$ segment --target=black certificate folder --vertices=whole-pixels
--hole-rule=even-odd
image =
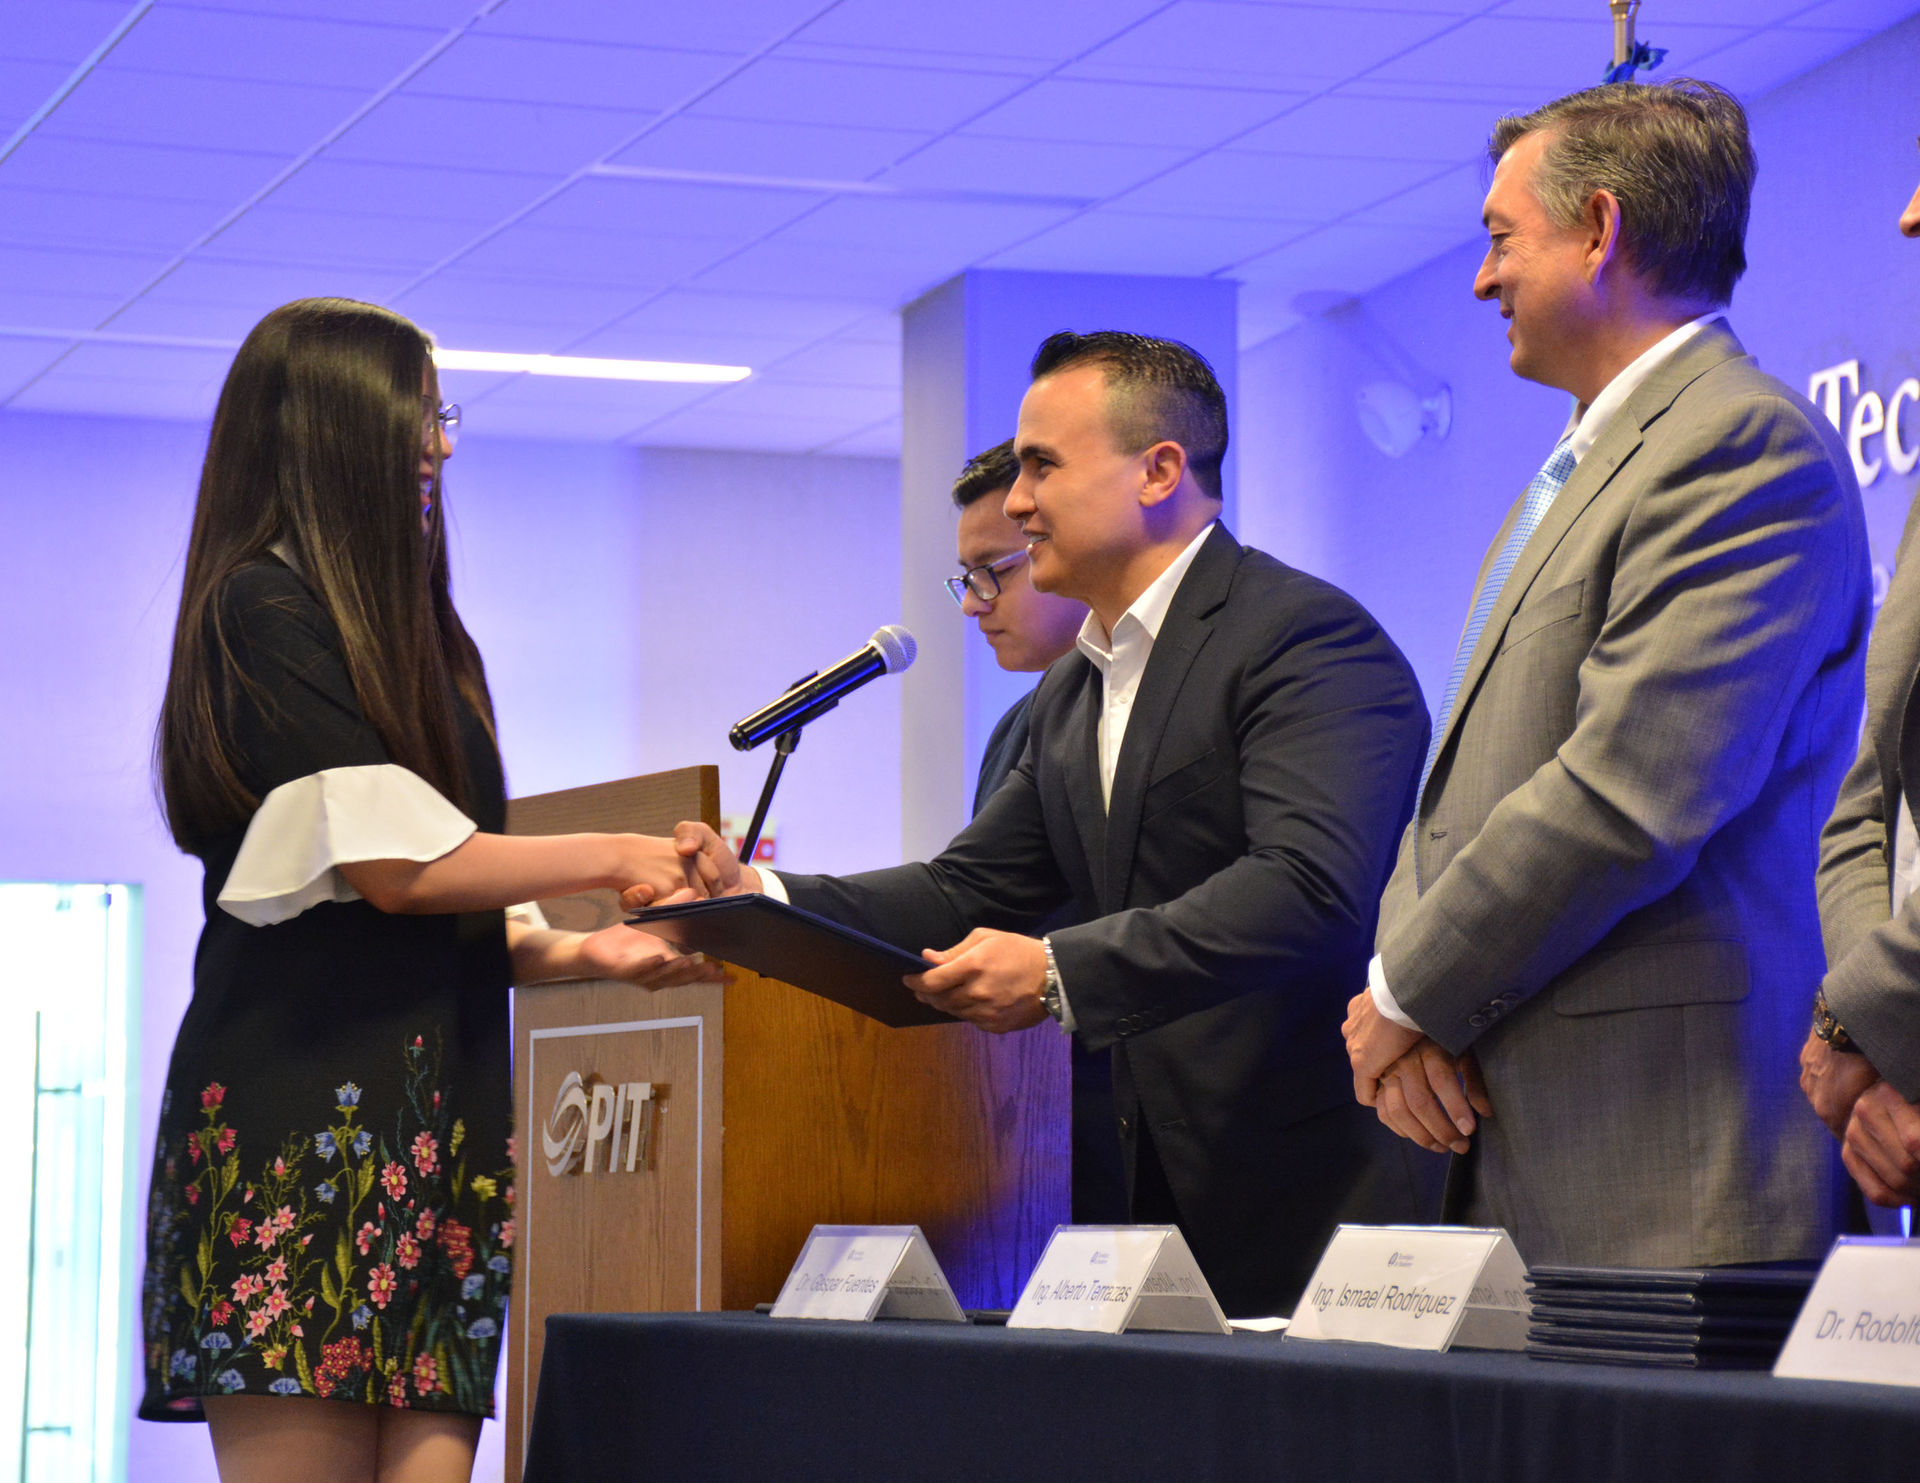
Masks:
[[[854,930],[763,895],[749,894],[684,902],[645,909],[627,918],[627,924],[657,936],[685,952],[697,952],[791,984],[895,1028],[956,1023],[953,1018],[921,1003],[901,982],[903,975],[925,971],[929,965],[915,955]]]

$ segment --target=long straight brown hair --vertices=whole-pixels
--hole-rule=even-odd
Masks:
[[[307,299],[276,308],[252,330],[236,356],[219,398],[198,491],[168,680],[156,740],[156,769],[170,831],[190,851],[245,823],[259,803],[233,739],[234,706],[244,688],[262,703],[266,697],[240,669],[222,612],[221,591],[232,574],[280,546],[338,628],[347,669],[363,713],[393,758],[471,813],[457,707],[463,697],[492,732],[493,720],[481,660],[451,601],[438,473],[423,534],[418,470],[433,406],[431,344],[406,318],[378,306],[340,299]]]

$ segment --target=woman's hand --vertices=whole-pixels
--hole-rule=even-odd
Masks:
[[[626,981],[652,990],[702,982],[722,982],[726,978],[724,966],[700,954],[682,955],[661,939],[633,928],[617,924],[589,934],[575,934],[576,977]]]
[[[698,860],[687,857],[673,838],[636,834],[613,835],[619,862],[617,875],[604,883],[622,894],[622,904],[630,911],[689,891],[697,897],[709,894],[701,879]]]

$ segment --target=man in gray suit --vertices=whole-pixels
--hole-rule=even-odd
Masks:
[[[1720,315],[1742,270],[1753,159],[1741,106],[1720,88],[1684,80],[1594,88],[1497,125],[1489,151],[1498,162],[1484,211],[1491,244],[1474,289],[1508,319],[1513,371],[1573,394],[1566,433],[1493,540],[1439,714],[1416,807],[1384,897],[1368,987],[1352,1001],[1346,1029],[1358,1096],[1415,1143],[1456,1152],[1448,1209],[1457,1219],[1508,1228],[1529,1263],[1714,1264],[1814,1256],[1827,1249],[1840,1201],[1831,1146],[1793,1085],[1809,987],[1822,971],[1813,875],[1818,832],[1852,750],[1868,618],[1868,546],[1857,488],[1840,440],[1804,399],[1755,367]]]
[[[1816,1001],[1814,1023],[1801,1054],[1801,1085],[1815,1111],[1843,1143],[1842,1156],[1866,1198],[1884,1207],[1920,1202],[1920,901],[1911,894],[1920,880],[1920,694],[1920,502],[1915,502],[1899,544],[1891,586],[1881,610],[1867,662],[1867,723],[1861,748],[1822,840],[1819,893],[1829,970]],[[1899,224],[1905,236],[1920,238],[1920,190],[1916,190]]]

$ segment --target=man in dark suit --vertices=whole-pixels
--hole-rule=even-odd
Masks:
[[[932,966],[907,982],[926,1001],[992,1031],[1020,1030],[1053,1017],[1091,1049],[1110,1048],[1134,1221],[1179,1223],[1223,1306],[1231,1312],[1281,1312],[1295,1301],[1336,1222],[1414,1220],[1430,1214],[1430,1157],[1395,1139],[1353,1102],[1338,1026],[1347,984],[1366,967],[1379,892],[1411,800],[1427,730],[1425,706],[1407,663],[1363,608],[1335,588],[1238,544],[1218,522],[1227,408],[1210,368],[1186,346],[1133,335],[1059,333],[1041,345],[1014,439],[1021,469],[1005,510],[1024,529],[1032,584],[1090,606],[1075,654],[1053,665],[1035,694],[1026,753],[970,826],[935,860],[838,879],[744,870],[704,825],[678,831],[710,891],[781,890],[797,905],[915,950]],[[1034,938],[1026,929],[1071,900],[1080,922]]]
[[[1084,604],[1036,589],[1027,578],[1026,536],[1003,510],[1020,468],[1010,439],[970,459],[952,488],[952,498],[960,513],[957,532],[959,574],[945,583],[966,615],[975,620],[1003,670],[1040,673],[1072,650],[1087,613]],[[1125,1175],[1111,1084],[1110,1050],[1095,1051],[1071,1038],[1071,1218],[1075,1224],[1117,1224],[1128,1219]],[[976,815],[1016,766],[1027,745],[1034,691],[1029,691],[1004,713],[991,734],[983,756],[973,808]],[[1067,907],[1036,926],[1041,935],[1077,920]]]

